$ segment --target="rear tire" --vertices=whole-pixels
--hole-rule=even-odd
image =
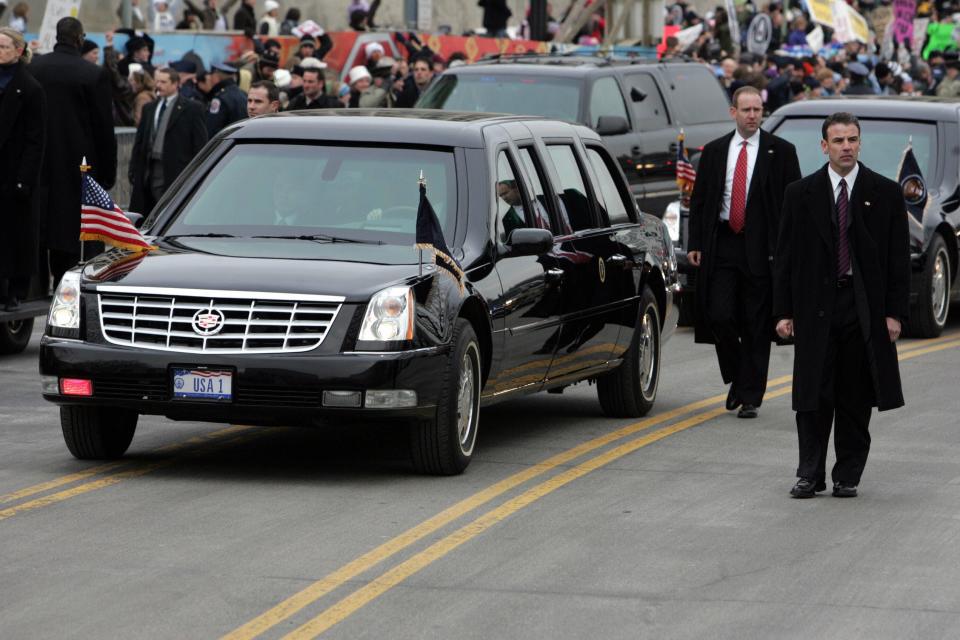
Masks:
[[[28,344],[31,336],[34,324],[34,318],[0,323],[0,354],[5,355],[10,355],[22,352]]]
[[[137,424],[138,416],[136,412],[124,409],[86,406],[62,406],[60,410],[61,424],[64,440],[71,454],[78,459],[115,459],[121,457],[127,450],[132,440]]]
[[[480,345],[471,324],[461,317],[456,324],[452,340],[453,345],[440,376],[440,393],[434,418],[415,423],[411,429],[411,451],[414,468],[420,473],[432,475],[454,475],[462,473],[471,461],[476,442],[479,419],[479,404],[482,381],[482,369]]]
[[[917,338],[935,338],[941,334],[946,324],[950,305],[951,267],[945,241],[939,233],[935,233],[930,245],[916,304],[911,306],[908,324],[908,335]]]
[[[597,379],[598,397],[604,414],[609,417],[622,418],[635,418],[644,416],[651,410],[655,402],[659,382],[661,347],[661,321],[656,299],[649,287],[645,285],[640,302],[640,313],[631,343],[622,363],[616,370]]]

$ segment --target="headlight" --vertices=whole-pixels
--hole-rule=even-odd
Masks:
[[[678,242],[680,238],[680,201],[672,201],[667,207],[663,217],[663,221],[667,227],[670,237],[673,242]]]
[[[51,304],[48,322],[51,327],[66,329],[79,329],[80,317],[80,271],[68,271],[63,275]]]
[[[413,339],[414,327],[413,321],[414,309],[414,301],[411,287],[391,287],[375,294],[368,305],[360,331],[359,340],[381,342],[386,341],[409,340]]]

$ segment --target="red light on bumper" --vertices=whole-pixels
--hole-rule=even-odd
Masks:
[[[78,396],[93,396],[92,380],[82,379],[60,378],[60,385],[61,393],[65,395]]]

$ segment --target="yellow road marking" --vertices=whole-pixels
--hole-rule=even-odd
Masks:
[[[82,471],[66,475],[0,496],[0,504],[6,504],[20,499],[113,470],[119,467],[131,464],[131,460],[120,460],[89,468]],[[151,454],[162,454],[171,453],[190,446],[203,443],[252,428],[244,426],[232,426],[227,428],[191,438],[185,441],[165,446],[152,451]]]
[[[628,426],[589,441],[511,476],[467,498],[361,556],[294,595],[225,636],[222,640],[242,640],[254,638],[300,611],[336,588],[414,543],[505,492],[552,469],[600,447],[642,430],[690,412],[707,407],[725,399],[726,395],[719,395],[692,403]],[[937,339],[914,342],[904,346],[900,351],[900,361],[935,351],[960,346],[960,331]],[[725,408],[716,408],[646,436],[652,442],[725,413]],[[791,374],[768,380],[768,388],[792,381]],[[766,393],[765,398],[779,397],[790,392],[790,386]],[[945,344],[932,345],[953,340]],[[691,423],[681,428],[676,427]]]
[[[508,517],[543,497],[601,467],[641,448],[679,432],[700,424],[727,412],[723,406],[699,414],[624,443],[552,477],[489,511],[350,594],[314,618],[285,636],[283,640],[296,640],[316,637],[390,589]],[[765,399],[770,399],[790,393],[792,387],[788,386],[766,394]]]

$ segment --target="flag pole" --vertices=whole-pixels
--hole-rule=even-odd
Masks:
[[[422,252],[422,248],[418,248],[418,277],[422,277],[423,271]],[[418,182],[419,187],[425,188],[426,184],[426,180],[424,177],[423,171],[421,168],[420,170]]]
[[[91,168],[91,166],[87,164],[86,158],[87,157],[83,156],[80,167],[81,175],[81,188],[82,190],[83,177]],[[80,263],[83,264],[85,263],[84,254],[84,242],[81,238],[80,243]]]

